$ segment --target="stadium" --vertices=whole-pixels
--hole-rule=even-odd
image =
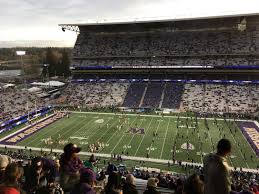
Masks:
[[[65,144],[72,143],[82,148],[80,156],[85,159],[93,154],[102,160],[124,161],[123,166],[153,168],[160,171],[174,171],[186,174],[201,169],[205,155],[216,151],[218,141],[223,138],[229,139],[232,144],[231,155],[227,158],[232,170],[239,173],[247,179],[256,175],[258,182],[259,164],[259,61],[259,32],[258,28],[259,15],[255,14],[212,17],[122,22],[89,23],[81,24],[59,24],[63,31],[73,31],[78,34],[72,53],[70,69],[73,75],[63,82],[53,81],[46,83],[25,82],[33,88],[18,86],[7,86],[1,83],[0,94],[0,139],[2,152],[17,155],[17,150],[25,154],[43,153],[57,156],[62,153]],[[163,192],[171,194],[171,188]]]

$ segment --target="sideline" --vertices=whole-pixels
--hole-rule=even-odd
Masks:
[[[19,146],[9,145],[4,145],[0,144],[1,149],[2,148],[13,149],[21,149],[25,150],[25,149],[29,150],[30,149],[34,151],[41,151],[59,153],[63,153],[63,150],[57,149],[42,148],[32,147]],[[150,162],[162,164],[168,164],[169,161],[172,165],[173,163],[173,161],[171,160],[167,160],[151,158],[138,157],[132,156],[128,156],[122,155],[122,158],[127,160],[140,161]],[[79,155],[90,156],[93,154],[98,157],[109,158],[111,158],[111,154],[98,153],[84,152],[83,151],[79,153]],[[242,168],[242,171],[245,172],[250,172],[259,174],[259,170],[246,168]],[[196,166],[204,166],[200,163],[194,163],[186,162],[182,162],[182,165],[187,165],[185,164]],[[230,167],[232,171],[235,168],[231,167]],[[237,171],[240,171],[240,169],[238,166]]]
[[[1,142],[6,139],[12,136],[21,132],[21,131],[25,131],[24,130],[33,126],[53,116],[54,116],[55,113],[54,113],[50,115],[41,119],[26,126],[20,129],[19,130],[12,133],[8,135],[3,137],[3,138],[0,139],[0,143]]]
[[[67,112],[79,114],[100,114],[117,115],[123,115],[132,116],[149,117],[156,117],[160,118],[163,116],[159,115],[155,115],[139,114],[133,114],[135,113],[129,114],[116,113],[111,113],[95,112],[88,112],[72,111],[59,111],[62,112]],[[257,122],[253,120],[239,119],[225,119],[228,121],[235,121],[252,122]],[[168,116],[164,115],[163,117],[168,118],[177,118],[179,117],[177,116]],[[205,118],[203,117],[197,117],[198,120],[202,120]],[[178,118],[191,118],[186,116],[185,116],[181,116]],[[206,118],[209,120],[214,120],[214,118],[210,117]],[[217,120],[225,120],[222,118],[217,118]]]

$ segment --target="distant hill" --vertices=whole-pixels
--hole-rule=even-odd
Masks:
[[[6,48],[23,47],[42,47],[40,48],[47,47],[72,47],[74,46],[72,42],[63,41],[49,40],[16,40],[14,41],[0,41],[0,48]]]

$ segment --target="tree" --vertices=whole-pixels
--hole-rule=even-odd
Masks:
[[[68,77],[70,74],[70,67],[69,69],[70,65],[70,61],[67,51],[64,49],[62,52],[62,63],[61,61],[62,67],[62,75],[65,75],[63,76]]]
[[[58,63],[58,57],[54,52],[52,48],[48,48],[47,50],[46,57],[46,62],[45,60],[46,64],[50,65],[49,66],[48,68],[49,74],[49,76],[53,76],[57,74],[56,73],[57,69],[56,70]],[[44,73],[46,73],[45,71]]]

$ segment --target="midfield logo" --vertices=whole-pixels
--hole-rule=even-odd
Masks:
[[[127,133],[138,134],[145,134],[145,132],[144,128],[130,128],[127,132]]]

